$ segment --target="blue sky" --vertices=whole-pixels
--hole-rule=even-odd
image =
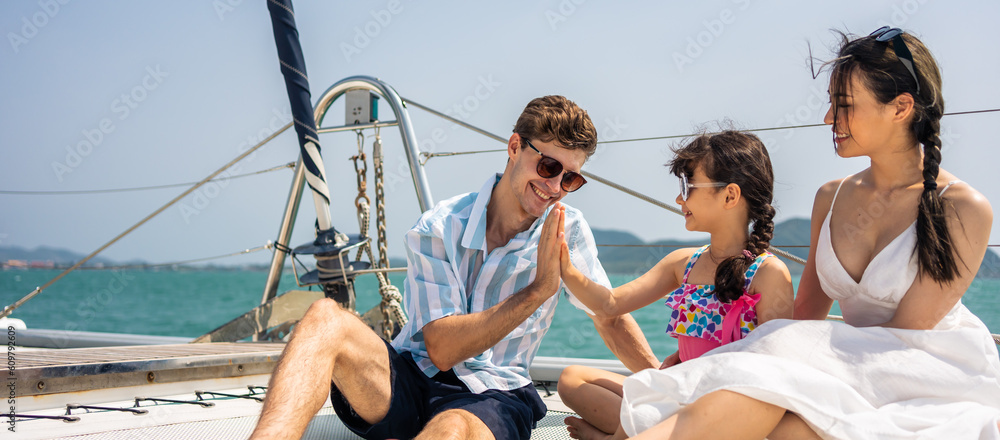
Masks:
[[[522,107],[533,97],[561,93],[588,110],[604,140],[687,134],[710,122],[728,118],[744,129],[818,123],[827,109],[826,75],[813,80],[807,62],[807,40],[819,58],[829,58],[834,28],[864,34],[886,23],[912,31],[928,44],[942,68],[947,112],[1000,108],[1000,88],[997,84],[1000,3],[993,1],[947,2],[931,0],[808,2],[721,1],[717,2],[622,2],[569,0],[482,2],[392,0],[361,2],[296,1],[296,15],[314,98],[344,76],[375,75],[391,84],[402,96],[442,111],[450,110],[468,122],[506,137]],[[63,191],[161,185],[199,180],[290,118],[265,1],[90,2],[46,0],[0,3],[0,153],[0,190]],[[103,253],[111,259],[165,262],[223,254],[257,246],[276,236],[292,173],[285,170],[226,182],[190,196]],[[44,245],[88,253],[184,190],[173,189],[94,195],[25,196],[0,194],[0,245],[32,248]],[[775,167],[778,220],[808,216],[814,192],[822,183],[864,169],[864,159],[843,160],[834,156],[828,127],[763,133]],[[944,167],[975,186],[995,204],[1000,197],[992,132],[1000,113],[944,118]],[[628,230],[646,239],[700,237],[684,231],[682,218],[594,183],[565,200],[583,211],[593,227]],[[677,192],[675,180],[663,169],[673,141],[658,140],[604,145],[584,169],[671,203]],[[431,159],[426,166],[435,200],[478,189],[486,177],[504,166],[502,153]],[[420,213],[402,161],[398,130],[383,131],[387,154],[390,254],[401,255],[402,234]],[[357,148],[354,134],[328,134],[321,138],[332,192],[334,225],[355,232],[353,169],[346,158]],[[421,148],[438,152],[492,149],[503,145],[411,108]],[[296,160],[299,149],[289,131],[249,158],[233,174],[256,171]],[[312,240],[313,204],[306,199],[291,243],[301,244]],[[221,261],[230,264],[266,262],[269,256],[261,253]],[[338,101],[326,125],[340,125],[343,111]],[[393,119],[384,105],[382,119]]]

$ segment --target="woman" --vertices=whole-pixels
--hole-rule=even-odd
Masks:
[[[621,420],[626,433],[637,438],[826,438],[861,439],[962,438],[1000,439],[1000,358],[987,328],[959,302],[975,275],[984,256],[992,222],[991,204],[977,191],[940,167],[939,123],[944,110],[940,74],[933,57],[919,39],[895,29],[882,28],[867,37],[843,41],[830,81],[831,107],[824,121],[832,126],[836,153],[842,157],[868,156],[871,166],[859,173],[827,183],[818,191],[813,208],[810,252],[796,300],[795,317],[811,321],[773,321],[758,328],[745,339],[714,350],[702,357],[663,371],[645,370],[625,380]],[[823,321],[835,299],[840,303],[846,324]]]

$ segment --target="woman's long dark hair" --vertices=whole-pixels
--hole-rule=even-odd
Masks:
[[[771,205],[773,197],[773,170],[767,150],[759,138],[753,134],[729,130],[716,134],[699,136],[683,147],[674,150],[675,157],[668,165],[670,172],[679,177],[683,173],[690,178],[699,164],[712,181],[737,184],[740,188],[742,196],[747,202],[749,222],[753,225],[744,249],[754,256],[759,255],[767,250],[773,237],[775,209]],[[745,273],[754,259],[744,255],[728,257],[716,268],[714,292],[719,300],[728,303],[742,296],[745,282]]]
[[[923,43],[912,35],[905,33],[901,35],[912,56],[919,87],[913,76],[896,55],[892,41],[880,42],[873,37],[864,37],[851,40],[843,34],[837,59],[832,62],[831,95],[849,90],[852,75],[857,74],[860,81],[882,104],[887,104],[902,94],[909,93],[914,99],[914,115],[909,129],[923,148],[923,189],[918,206],[916,252],[921,273],[940,283],[950,282],[959,275],[952,238],[947,226],[946,209],[947,202],[940,196],[936,183],[941,159],[940,120],[944,112],[944,104],[941,92],[941,76],[935,60]],[[834,109],[834,118],[838,116],[836,99],[831,99]]]

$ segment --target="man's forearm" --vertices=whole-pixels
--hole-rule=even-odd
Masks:
[[[660,364],[644,335],[633,317],[629,313],[609,318],[591,317],[594,322],[596,328],[607,346],[629,370],[636,372],[648,368],[657,368]]]
[[[435,320],[424,326],[422,330],[430,359],[439,370],[447,370],[462,361],[480,354],[495,345],[523,322],[552,295],[540,291],[533,283],[493,307],[480,312],[463,315],[454,315]]]

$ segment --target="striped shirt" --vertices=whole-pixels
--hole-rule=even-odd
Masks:
[[[502,175],[498,174],[489,178],[479,192],[461,195],[442,202],[423,214],[414,227],[406,234],[408,272],[405,283],[404,305],[410,320],[391,343],[398,352],[409,352],[420,369],[430,378],[439,372],[430,359],[423,339],[422,328],[428,323],[447,316],[480,312],[494,306],[528,286],[535,278],[538,244],[543,223],[551,207],[526,230],[518,234],[504,246],[495,248],[486,256],[486,209],[492,190]],[[489,350],[453,366],[454,373],[474,392],[480,393],[489,389],[512,390],[531,384],[528,369],[552,320],[559,294],[549,299],[521,324]],[[574,266],[590,279],[610,288],[610,282],[597,257],[597,249],[591,230],[579,211],[566,205],[566,238]],[[564,294],[577,308],[590,312],[579,300],[564,290]]]

